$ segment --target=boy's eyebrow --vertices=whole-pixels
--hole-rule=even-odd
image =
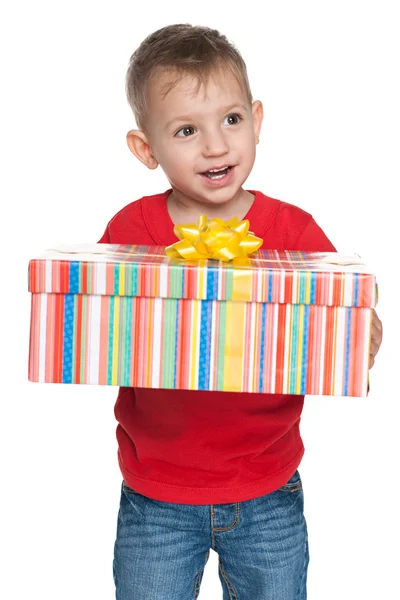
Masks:
[[[165,129],[169,128],[171,124],[175,122],[176,121],[190,121],[194,119],[196,115],[192,114],[193,115],[187,115],[179,116],[175,117],[166,124]],[[221,112],[223,113],[231,111],[234,108],[240,108],[246,111],[247,107],[243,104],[239,102],[229,106],[221,108]]]

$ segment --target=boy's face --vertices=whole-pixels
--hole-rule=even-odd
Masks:
[[[258,100],[251,105],[235,77],[228,71],[211,77],[206,88],[201,86],[195,95],[197,81],[187,75],[163,98],[163,88],[171,79],[171,73],[164,72],[149,86],[148,99],[148,128],[147,136],[142,132],[129,132],[128,145],[137,157],[150,168],[155,168],[160,164],[174,191],[180,195],[202,203],[223,204],[235,197],[250,174],[255,160],[256,148],[262,121],[262,105]],[[226,166],[230,167],[227,173],[214,179],[204,174],[211,169],[216,170]],[[129,137],[138,133],[142,136],[134,142]]]

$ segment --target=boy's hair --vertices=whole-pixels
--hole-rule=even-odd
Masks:
[[[203,26],[193,26],[189,24],[174,24],[162,28],[147,36],[130,58],[129,65],[126,76],[126,92],[129,104],[133,112],[139,129],[145,130],[148,112],[147,97],[148,84],[162,71],[172,71],[175,77],[165,87],[163,98],[184,77],[188,75],[197,79],[196,95],[202,84],[206,86],[210,76],[214,73],[225,68],[229,69],[244,89],[250,104],[253,102],[245,62],[236,47],[223,35],[216,30]]]

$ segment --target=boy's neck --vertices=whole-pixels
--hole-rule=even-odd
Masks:
[[[236,216],[240,221],[246,216],[255,199],[255,195],[240,188],[235,196],[225,204],[216,205],[210,204],[202,204],[183,195],[178,190],[173,190],[169,195],[167,199],[167,204],[168,212],[174,225],[196,222],[201,214],[205,214],[209,219],[216,218],[216,217],[226,221]]]

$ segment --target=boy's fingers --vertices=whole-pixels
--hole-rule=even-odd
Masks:
[[[380,344],[382,340],[382,331],[383,330],[379,329],[373,325],[372,328],[371,336],[372,340],[373,341],[378,344]]]
[[[371,338],[370,349],[369,364],[368,368],[371,369],[374,365],[375,361],[375,357],[379,350],[382,340],[382,324],[377,315],[375,311],[373,311],[373,315],[371,331]]]
[[[374,308],[373,311],[372,320],[372,324],[373,328],[374,326],[380,331],[382,331],[382,323],[377,314]]]
[[[375,356],[379,348],[379,343],[378,343],[373,340],[371,341],[370,350],[370,355],[371,355]]]

